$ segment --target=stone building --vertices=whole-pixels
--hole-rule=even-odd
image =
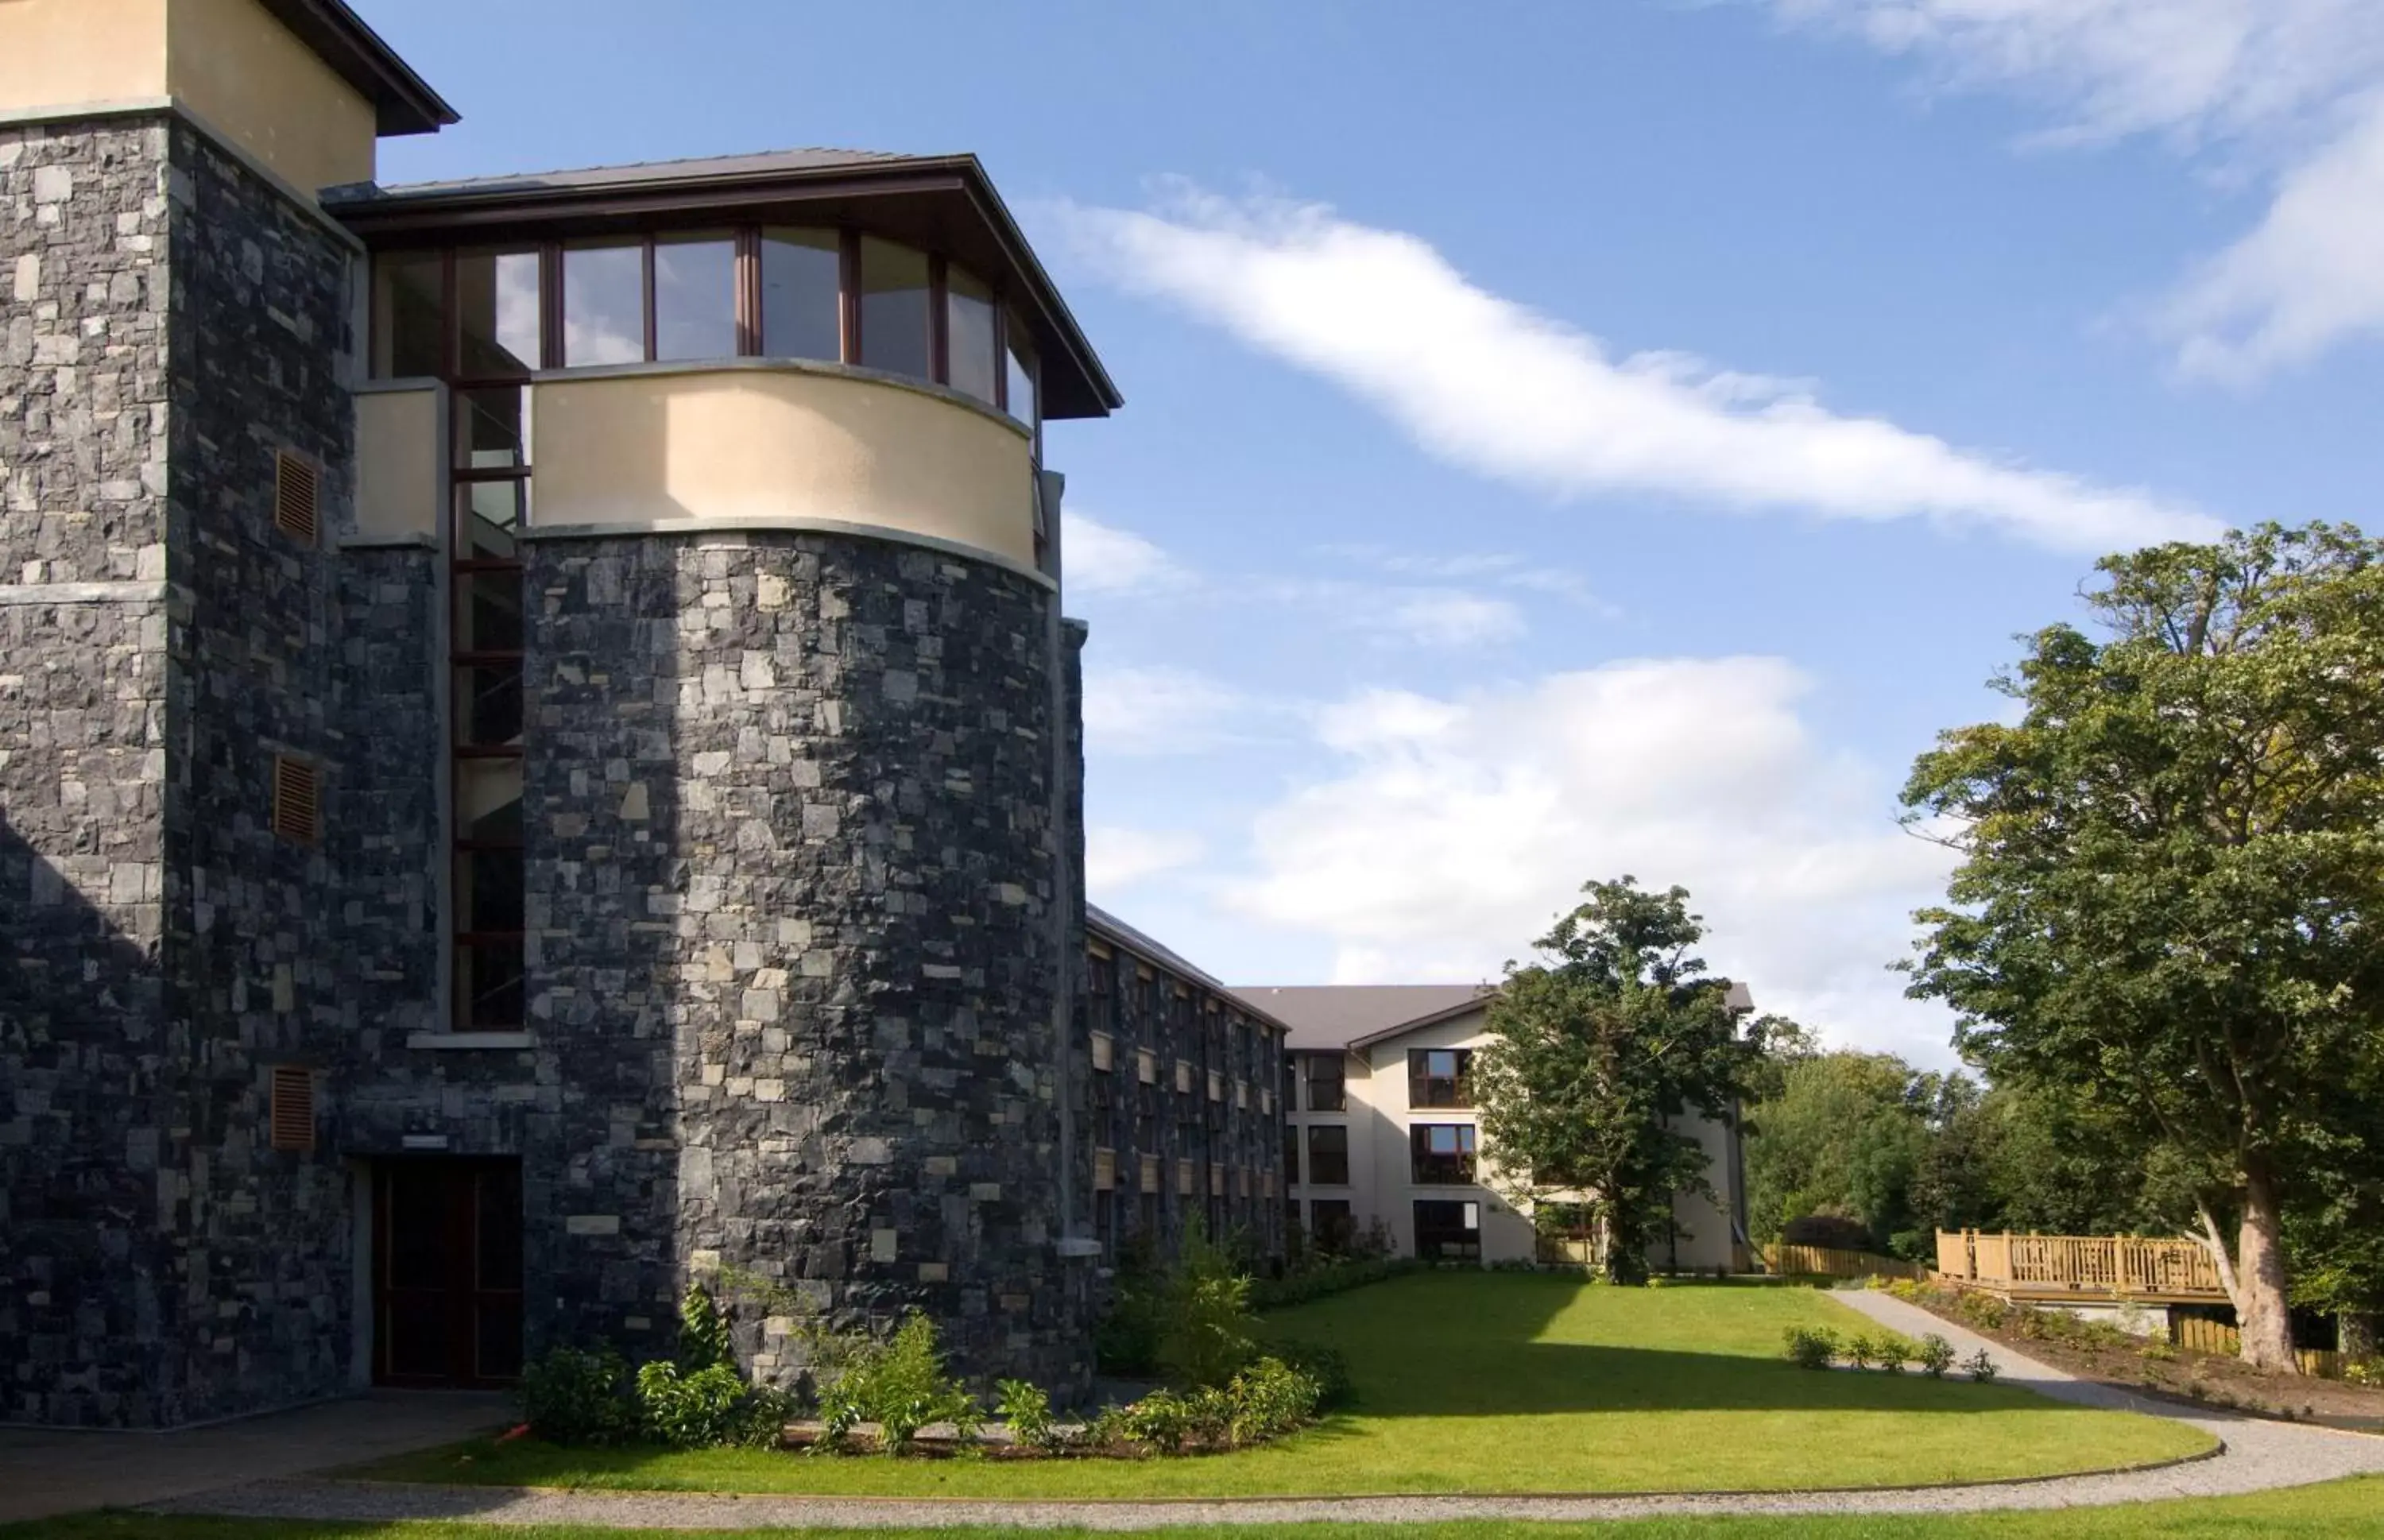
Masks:
[[[1061,478],[1041,465],[1043,422],[1107,416],[1121,398],[975,159],[813,151],[390,189],[374,183],[377,137],[439,130],[456,115],[338,0],[9,0],[0,6],[0,1420],[151,1427],[288,1405],[367,1384],[492,1385],[551,1343],[611,1338],[633,1355],[665,1352],[689,1273],[728,1265],[848,1325],[927,1310],[969,1372],[1084,1386],[1103,1251],[1125,1229],[1173,1236],[1194,1204],[1276,1245],[1278,1025],[1121,925],[1088,919],[1082,894],[1080,626],[1062,618]],[[1143,1131],[1116,1129],[1111,995],[1131,956],[1147,962],[1150,1045],[1200,1068]],[[1157,1204],[1120,1213],[1111,1184],[1125,1154],[1187,1171]],[[749,1321],[745,1347],[764,1367],[788,1367],[775,1324]]]

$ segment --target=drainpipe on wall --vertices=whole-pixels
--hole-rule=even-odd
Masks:
[[[1051,922],[1056,941],[1057,976],[1052,1012],[1054,1083],[1058,1121],[1059,1221],[1055,1249],[1062,1259],[1085,1259],[1099,1255],[1099,1239],[1085,1233],[1074,1195],[1075,1159],[1072,1074],[1074,979],[1081,963],[1081,950],[1074,923],[1080,902],[1073,858],[1077,832],[1070,817],[1071,792],[1074,785],[1071,713],[1077,705],[1069,689],[1062,611],[1064,584],[1053,595],[1047,615],[1047,649],[1053,730],[1050,735],[1049,826],[1052,830],[1054,872]],[[1049,576],[1062,584],[1063,572],[1063,521],[1061,515],[1066,478],[1060,472],[1037,470],[1037,503],[1044,524]]]

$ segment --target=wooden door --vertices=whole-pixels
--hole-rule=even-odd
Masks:
[[[374,1225],[375,1378],[378,1384],[428,1387],[482,1387],[509,1384],[518,1376],[521,1357],[522,1207],[518,1161],[442,1158],[384,1161],[376,1168]]]

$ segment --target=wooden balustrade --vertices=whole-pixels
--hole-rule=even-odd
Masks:
[[[2073,1236],[1939,1231],[1937,1271],[1947,1278],[1999,1290],[2061,1291],[2126,1297],[2227,1298],[2215,1263],[2204,1247],[2192,1240],[2132,1236]]]

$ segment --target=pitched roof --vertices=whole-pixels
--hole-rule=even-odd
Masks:
[[[377,199],[436,199],[479,194],[497,195],[583,189],[631,187],[659,181],[812,170],[830,170],[900,162],[914,158],[896,153],[832,147],[801,147],[729,155],[689,157],[590,168],[573,168],[395,184],[354,192],[354,196]]]
[[[1231,992],[1251,1007],[1268,1012],[1289,1025],[1285,1047],[1296,1051],[1362,1047],[1441,1021],[1484,1002],[1497,991],[1495,984],[1465,985],[1337,986],[1310,987],[1239,987]],[[1734,1016],[1753,1011],[1752,992],[1745,983],[1732,981],[1725,998]]]
[[[1143,932],[1097,906],[1086,903],[1087,928],[1097,936],[1234,1000],[1274,1027],[1289,1032],[1289,1024],[1265,1006],[1253,1003],[1212,975]]]
[[[1238,999],[1284,1021],[1290,1027],[1285,1047],[1296,1050],[1341,1048],[1451,1014],[1487,998],[1496,988],[1486,984],[1288,987],[1241,987],[1232,991]]]

